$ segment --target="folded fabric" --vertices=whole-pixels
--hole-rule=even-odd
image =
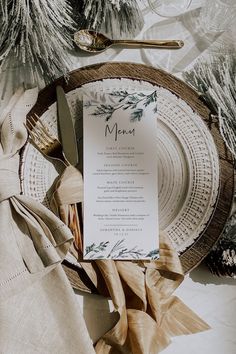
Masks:
[[[90,354],[94,352],[84,321],[74,297],[73,291],[63,271],[60,263],[64,259],[73,239],[72,235],[68,227],[49,210],[41,204],[30,198],[21,194],[19,175],[19,151],[25,143],[27,138],[27,132],[24,126],[26,115],[36,101],[38,90],[34,89],[26,91],[19,89],[12,98],[0,117],[0,311],[1,329],[0,344],[1,352],[5,354],[28,353],[46,353],[50,354],[67,353],[77,353]]]
[[[160,232],[160,259],[156,261],[119,261],[107,260],[83,261],[80,256],[80,263],[97,290],[102,296],[110,296],[119,315],[119,322],[95,344],[96,354],[157,354],[169,344],[172,336],[195,333],[209,329],[209,326],[192,311],[179,299],[173,295],[174,290],[180,285],[184,278],[179,258],[165,232]],[[57,208],[64,208],[64,212],[68,203],[83,202],[81,191],[82,183],[81,174],[66,169],[57,183],[58,188],[54,194],[53,205],[58,203]],[[71,187],[77,183],[81,185],[76,191]],[[77,181],[71,182],[74,177]]]

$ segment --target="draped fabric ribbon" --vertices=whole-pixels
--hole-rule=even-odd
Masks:
[[[68,353],[93,354],[94,350],[72,288],[67,279],[60,264],[64,258],[73,240],[70,229],[51,211],[31,198],[21,194],[19,175],[19,151],[25,143],[27,138],[27,132],[24,125],[27,114],[37,99],[38,89],[27,90],[19,89],[12,98],[0,118],[0,302],[1,326],[0,347],[2,353]]]
[[[96,343],[95,348],[97,354],[156,354],[165,348],[170,342],[172,336],[195,333],[209,329],[208,325],[202,320],[179,299],[173,293],[183,280],[184,276],[179,258],[166,234],[161,231],[160,236],[160,259],[156,261],[119,261],[107,260],[85,261],[80,259],[80,263],[94,285],[102,295],[111,297],[115,308],[119,315],[119,322]],[[66,209],[66,205],[72,201],[68,198],[71,194],[73,202],[83,202],[81,191],[82,187],[81,173],[74,171],[66,169],[57,183],[58,189],[54,192],[53,202],[54,206],[59,201],[58,207]],[[71,190],[70,186],[76,183],[81,184],[80,188]],[[77,178],[77,182],[72,183],[72,179]]]
[[[76,202],[79,200],[83,200],[83,186],[82,175],[74,166],[70,165],[64,170],[62,177],[55,181],[55,190],[53,194],[50,202],[50,206],[52,210],[70,229],[74,237],[74,242],[70,248],[70,253],[74,255],[75,258],[77,258],[78,250],[82,251],[82,238],[81,233],[80,222]]]

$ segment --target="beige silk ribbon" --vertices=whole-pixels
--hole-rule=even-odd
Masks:
[[[155,261],[125,261],[103,260],[86,261],[80,260],[81,265],[100,294],[111,297],[115,308],[119,314],[119,319],[116,325],[95,343],[96,354],[156,354],[165,348],[170,342],[172,336],[195,333],[209,329],[208,325],[191,310],[179,299],[173,293],[183,280],[184,276],[179,258],[166,233],[160,232],[160,259]],[[75,169],[70,175],[70,170],[66,169],[57,184],[58,188],[55,192],[53,199],[54,208],[59,200],[58,208],[62,208],[66,211],[67,203],[83,202],[82,183],[81,173],[78,173],[77,182],[72,183],[71,180],[76,177]],[[69,186],[77,184],[81,184],[77,191]],[[69,177],[70,183],[67,183]]]

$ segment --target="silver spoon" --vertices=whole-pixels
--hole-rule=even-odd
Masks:
[[[178,49],[184,46],[184,42],[181,40],[113,40],[108,38],[104,35],[95,31],[89,30],[84,29],[79,31],[74,34],[74,40],[77,46],[82,50],[93,53],[101,52],[113,45],[125,45],[134,47],[139,46],[153,47],[169,49]]]

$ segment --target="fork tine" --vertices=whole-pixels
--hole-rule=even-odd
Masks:
[[[56,139],[57,138],[52,137],[48,130],[41,121],[37,115],[34,115],[37,117],[31,116],[30,119],[28,121],[31,131],[35,136],[38,140],[40,142],[47,145],[49,144],[53,144]],[[36,119],[37,118],[39,119]]]
[[[29,126],[30,127],[27,126],[27,129],[31,131],[35,131],[34,127],[35,129],[35,127],[31,120],[29,119],[27,122],[27,123]]]
[[[27,129],[31,138],[33,138],[35,142],[44,143],[44,140],[40,134],[40,132],[39,132],[37,127],[29,120],[28,123],[29,127],[27,127]]]
[[[38,136],[34,130],[34,129],[29,128],[26,124],[25,126],[32,141],[35,147],[39,149],[42,153],[45,149],[46,145],[42,140],[42,139],[40,140]]]
[[[47,136],[50,141],[56,140],[55,139],[54,135],[53,137],[52,135],[49,131],[47,127],[46,127],[36,113],[35,115],[34,113],[34,116],[32,116],[33,121],[35,125],[39,129],[41,134],[43,133],[43,134]]]
[[[31,138],[35,141],[38,137],[34,128],[34,127],[30,121],[28,119],[28,125],[25,124],[25,126]]]
[[[37,120],[36,121],[34,117],[34,120],[37,124],[38,122],[42,130],[47,136],[51,141],[52,139],[52,141],[56,139],[57,138],[53,135],[52,134],[49,130],[44,124],[40,118],[39,118],[37,114],[35,114],[35,116]]]
[[[37,128],[40,130],[41,134],[42,132],[51,140],[53,140],[52,136],[49,132],[48,128],[46,128],[46,127],[36,113],[35,115],[34,113],[34,116],[32,116],[33,121],[36,126],[37,124]]]
[[[30,126],[26,126],[28,125],[24,123],[24,125],[27,130],[27,131],[31,138],[33,138],[33,134],[30,128],[28,127]]]

